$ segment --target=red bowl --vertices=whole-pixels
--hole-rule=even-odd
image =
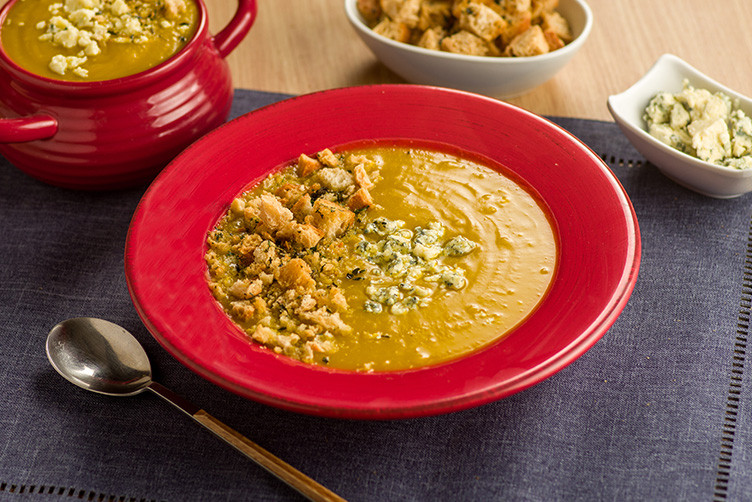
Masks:
[[[73,82],[44,78],[21,68],[0,48],[0,151],[17,168],[42,181],[59,186],[80,189],[107,189],[127,187],[150,180],[184,148],[201,136],[224,122],[229,114],[233,93],[229,68],[224,59],[248,33],[255,19],[257,10],[256,0],[239,0],[235,17],[215,36],[209,35],[207,12],[202,0],[195,0],[199,10],[197,31],[183,49],[166,61],[144,72],[112,80],[89,82]],[[0,27],[16,1],[10,0],[0,11]]]
[[[409,85],[385,85],[329,90],[286,100],[240,117],[210,133],[183,152],[153,182],[135,212],[128,235],[125,256],[127,282],[135,307],[150,332],[169,353],[195,372],[218,385],[250,399],[294,411],[336,417],[365,418],[403,418],[448,412],[486,403],[516,393],[556,373],[579,357],[607,331],[627,302],[638,273],[640,253],[639,227],[627,194],[603,161],[575,137],[547,120],[506,103],[461,91]],[[559,242],[558,266],[551,287],[535,312],[508,334],[486,348],[444,364],[407,371],[359,373],[306,365],[254,345],[225,315],[208,290],[204,259],[206,234],[226,210],[231,200],[274,168],[306,152],[372,139],[412,140],[455,148],[496,161],[534,190],[549,209]]]

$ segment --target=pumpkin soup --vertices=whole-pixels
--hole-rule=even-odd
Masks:
[[[49,78],[72,81],[98,81],[118,78],[138,73],[160,64],[181,49],[195,33],[199,10],[193,0],[18,0],[8,12],[0,34],[3,49],[12,60],[30,72]]]
[[[305,155],[233,200],[229,209],[208,236],[206,256],[210,289],[228,315],[256,342],[274,351],[302,361],[342,369],[366,371],[404,370],[447,361],[490,344],[527,317],[541,300],[553,278],[557,251],[554,233],[544,211],[535,197],[513,180],[476,161],[444,151],[399,144],[377,144],[333,152],[327,149],[312,156]]]

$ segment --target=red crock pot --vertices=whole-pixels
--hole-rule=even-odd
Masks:
[[[173,158],[194,140],[223,123],[229,114],[233,93],[230,71],[225,58],[244,38],[256,19],[257,0],[238,0],[237,11],[225,28],[213,36],[208,33],[207,9],[202,0],[194,0],[198,8],[198,24],[195,34],[185,47],[165,62],[140,73],[116,79],[91,82],[73,82],[50,79],[33,74],[14,63],[0,47],[0,153],[14,165],[34,178],[50,184],[68,188],[98,190],[128,187],[149,181]],[[0,27],[16,1],[11,0],[0,11]]]

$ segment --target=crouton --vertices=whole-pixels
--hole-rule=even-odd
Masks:
[[[253,263],[257,264],[261,271],[272,271],[279,266],[280,261],[275,244],[270,240],[263,240],[256,248],[253,252]]]
[[[549,52],[548,44],[541,28],[538,24],[533,26],[513,39],[506,48],[504,55],[509,56],[524,57],[544,54]]]
[[[295,241],[302,245],[306,249],[313,247],[317,244],[324,235],[322,231],[309,224],[302,224],[297,227],[296,237]]]
[[[353,177],[356,183],[359,187],[369,189],[373,187],[373,183],[367,173],[364,164],[360,162],[353,170]]]
[[[286,206],[289,206],[293,204],[304,194],[306,189],[304,185],[289,183],[284,183],[273,193],[279,198],[281,203]]]
[[[277,270],[275,277],[282,287],[289,290],[292,289],[307,290],[311,289],[315,286],[315,282],[311,275],[311,270],[308,264],[303,260],[299,258],[293,258]]]
[[[340,167],[340,160],[338,156],[334,154],[331,150],[327,148],[317,153],[317,159],[323,164],[328,167]]]
[[[373,199],[369,191],[365,188],[359,188],[348,200],[348,208],[353,211],[357,211],[361,209],[366,207],[370,207],[373,203]]]
[[[378,21],[382,14],[382,9],[379,0],[357,0],[356,6],[359,12],[366,22],[370,24]]]
[[[249,279],[242,279],[237,281],[229,288],[228,292],[233,296],[240,299],[248,299],[258,295],[262,292],[262,282],[258,279],[252,281]]]
[[[531,4],[530,8],[532,16],[536,19],[543,15],[543,13],[552,11],[559,5],[559,0],[531,0],[530,3]]]
[[[544,35],[549,48],[549,52],[559,49],[565,46],[565,44],[555,33],[548,31],[544,31]]]
[[[453,53],[460,54],[480,56],[487,56],[498,55],[498,49],[492,44],[490,44],[483,39],[467,31],[463,30],[443,39],[440,44],[442,50]]]
[[[263,240],[258,234],[252,233],[254,234],[246,234],[240,242],[232,247],[235,254],[240,258],[241,262],[247,262],[252,261],[252,257],[255,250]]]
[[[390,18],[394,19],[398,16],[399,12],[403,5],[405,0],[380,0],[380,5],[384,14]]]
[[[451,9],[451,14],[454,18],[458,18],[461,14],[462,10],[468,6],[473,0],[454,0]]]
[[[417,28],[422,31],[439,28],[448,29],[451,24],[451,12],[452,0],[424,0],[421,6]]]
[[[347,170],[337,167],[325,168],[320,170],[315,173],[315,180],[321,183],[323,187],[329,190],[337,192],[341,192],[354,185],[353,176]]]
[[[259,216],[263,224],[272,232],[274,232],[285,226],[287,223],[293,219],[293,215],[291,211],[283,206],[281,202],[273,195],[265,193],[260,196]]]
[[[312,222],[314,226],[323,231],[326,236],[330,238],[338,236],[344,233],[353,223],[355,219],[355,214],[351,211],[336,203],[323,199],[318,199],[314,205]]]
[[[293,222],[275,234],[277,238],[294,242],[306,249],[313,247],[320,241],[324,234],[321,230],[309,224]]]
[[[403,23],[395,22],[388,18],[385,18],[373,28],[373,31],[378,34],[385,37],[396,41],[405,43],[410,40],[411,32],[409,28]]]
[[[422,0],[403,0],[402,4],[396,14],[392,19],[397,22],[402,23],[411,29],[416,27],[419,22],[421,6]]]
[[[503,18],[492,9],[487,6],[480,3],[470,2],[465,9],[462,10],[458,20],[458,25],[460,29],[466,30],[487,41],[491,41],[500,35],[505,31],[507,23]]]
[[[299,157],[297,167],[297,172],[298,176],[302,177],[306,177],[322,167],[324,165],[316,159],[312,158],[305,154],[301,154]]]
[[[252,338],[259,343],[266,345],[271,344],[275,341],[277,337],[277,333],[272,329],[268,327],[261,325],[257,325],[252,335]]]
[[[313,210],[313,206],[311,200],[310,194],[306,194],[301,197],[296,202],[291,209],[295,218],[300,221],[304,221],[306,216],[312,215]]]
[[[442,39],[446,36],[446,32],[442,28],[436,27],[427,30],[422,34],[417,43],[417,46],[432,50],[441,50],[440,44]]]
[[[549,32],[554,34],[566,44],[572,41],[573,37],[570,26],[567,20],[560,14],[557,12],[554,11],[550,12],[542,13],[542,18],[541,27],[544,32]]]
[[[509,56],[542,54],[562,47],[573,39],[568,21],[553,9],[558,6],[559,0],[379,0],[382,13],[379,21],[370,23],[375,32],[391,39],[429,49],[476,56]],[[533,32],[527,33],[530,27],[540,25],[544,35]],[[524,33],[528,34],[509,48],[510,43]],[[470,34],[486,43],[481,43]]]
[[[501,0],[497,2],[500,6],[503,11],[508,14],[513,14],[528,11],[531,9],[531,0]]]
[[[523,11],[514,14],[507,17],[507,24],[500,36],[501,43],[505,48],[516,37],[529,29],[532,25],[532,14],[528,11]]]
[[[240,301],[230,302],[230,310],[233,316],[236,316],[242,320],[247,321],[253,318],[256,312],[256,310],[249,301],[245,300]]]

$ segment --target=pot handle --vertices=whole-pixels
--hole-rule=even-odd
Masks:
[[[238,7],[234,16],[225,28],[218,33],[214,38],[214,43],[221,57],[224,58],[240,43],[247,34],[254,22],[256,18],[258,6],[256,0],[238,0]]]
[[[51,116],[44,114],[40,114],[27,117],[7,119],[0,119],[0,143],[17,143],[50,138],[57,132],[58,126],[57,120]]]

